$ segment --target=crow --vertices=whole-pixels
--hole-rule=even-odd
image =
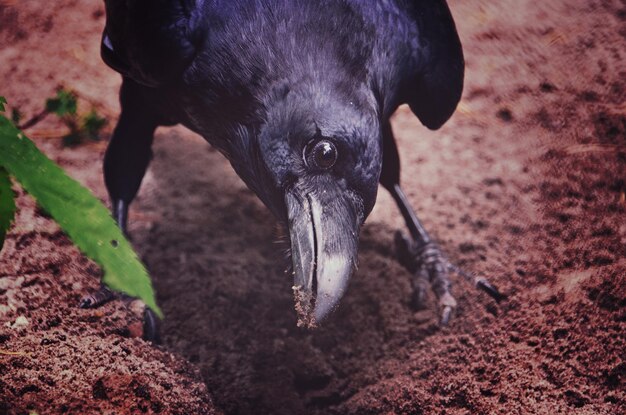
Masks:
[[[438,298],[442,323],[446,324],[456,303],[450,291],[449,271],[458,269],[451,265],[417,218],[401,188],[399,158],[389,119],[400,104],[406,104],[428,129],[438,129],[451,117],[460,99],[464,80],[464,56],[453,18],[445,0],[106,0],[106,21],[101,44],[102,60],[124,77],[120,91],[121,113],[104,158],[104,178],[112,203],[112,213],[122,230],[126,231],[128,209],[139,188],[151,158],[151,146],[156,126],[182,124],[200,135],[228,159],[239,176],[288,230],[294,282],[293,288],[300,325],[313,326],[322,321],[337,305],[356,266],[359,230],[374,206],[379,183],[393,195],[411,236],[395,235],[403,264],[412,271],[413,299],[421,302],[429,283]],[[82,307],[95,307],[110,297],[104,290],[83,300]],[[473,277],[476,285],[499,300],[501,294],[483,278]]]

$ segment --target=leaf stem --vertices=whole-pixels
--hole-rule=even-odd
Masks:
[[[27,129],[34,126],[35,125],[43,120],[50,112],[45,109],[39,113],[34,116],[30,119],[17,127],[18,129],[23,130]]]

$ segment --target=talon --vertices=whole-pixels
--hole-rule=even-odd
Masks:
[[[469,281],[474,283],[477,288],[485,292],[490,296],[498,303],[507,298],[504,294],[500,293],[498,289],[493,285],[484,277],[474,276],[466,272],[455,265],[448,262],[448,269],[464,277]]]
[[[161,344],[160,333],[160,323],[159,319],[153,311],[140,299],[133,299],[129,297],[130,302],[127,306],[133,315],[143,320],[141,336],[144,340],[157,344]]]
[[[78,306],[80,307],[78,308],[85,309],[90,308],[92,307],[95,300],[92,295],[89,295],[82,298],[81,299]]]
[[[114,298],[115,294],[103,285],[95,292],[91,294],[85,296],[80,300],[79,304],[79,308],[87,309],[88,308],[94,308],[104,304]]]
[[[498,303],[507,297],[498,291],[499,290],[488,281],[484,278],[477,278],[476,287],[484,291],[490,296]]]
[[[156,344],[160,344],[161,342],[158,317],[155,314],[150,308],[146,307],[144,311],[143,320],[143,340],[150,341]]]
[[[441,317],[440,324],[442,326],[447,326],[449,322],[452,315],[453,308],[449,306],[445,306],[443,309]]]
[[[443,307],[440,322],[441,326],[446,326],[449,322],[452,316],[453,312],[457,305],[457,303],[453,296],[449,292],[445,292],[439,300],[439,304]]]

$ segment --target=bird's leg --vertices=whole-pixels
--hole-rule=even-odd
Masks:
[[[450,263],[443,254],[439,246],[430,236],[410,205],[399,184],[400,168],[398,153],[389,123],[385,123],[383,130],[383,168],[381,173],[380,182],[392,195],[405,221],[410,234],[410,240],[399,231],[396,235],[395,240],[400,261],[411,273],[413,293],[412,304],[416,306],[422,304],[426,294],[426,289],[430,285],[438,300],[441,311],[441,325],[448,324],[457,303],[451,293],[450,271],[456,272],[469,279],[480,289],[486,292],[497,301],[501,300],[502,296],[495,287],[488,282],[485,278],[472,276]]]
[[[151,108],[143,93],[142,87],[125,78],[120,93],[120,99],[122,110],[119,120],[107,149],[104,161],[104,173],[106,186],[112,202],[112,215],[125,235],[128,236],[127,230],[128,212],[129,206],[137,193],[152,156],[151,147],[155,130],[161,123],[157,114]],[[94,308],[119,297],[102,283],[99,290],[82,298],[79,305],[82,308]],[[158,320],[154,314],[148,307],[144,307],[143,317],[144,323],[144,339],[158,341]],[[133,300],[128,297],[122,296],[126,300]]]
[[[99,288],[96,292],[86,295],[82,297],[79,303],[79,308],[96,308],[108,302],[116,297],[115,293],[108,289],[105,285],[101,283]]]
[[[397,233],[395,239],[400,261],[412,274],[413,295],[412,302],[415,306],[422,305],[425,297],[425,287],[429,283],[438,300],[441,311],[441,324],[444,325],[448,323],[457,304],[455,299],[450,292],[451,286],[448,263],[438,245],[432,240],[411,208],[402,190],[399,185],[395,185],[391,192],[405,220],[412,239],[405,238],[401,232]]]
[[[113,217],[124,234],[127,238],[129,236],[127,231],[128,215],[129,203],[122,199],[113,199],[111,202],[112,206],[111,208]]]
[[[99,289],[94,293],[85,296],[80,300],[79,307],[82,308],[96,308],[117,297],[116,294],[110,290],[102,282]],[[127,231],[128,204],[121,200],[112,200],[112,215],[125,235],[128,236]]]
[[[134,299],[123,294],[117,294],[112,291],[105,285],[101,283],[99,288],[96,292],[86,295],[80,299],[79,308],[97,308],[111,300],[119,298],[131,303]],[[159,320],[152,310],[144,305],[142,318],[143,320],[143,338],[156,344],[160,343],[160,337]],[[121,200],[112,202],[112,215],[125,235],[127,235],[128,204]]]
[[[82,308],[96,308],[116,298],[118,296],[105,285],[101,283],[99,289],[94,293],[86,295],[80,300],[79,307]],[[112,200],[112,215],[125,235],[128,236],[127,231],[128,204],[121,200]]]

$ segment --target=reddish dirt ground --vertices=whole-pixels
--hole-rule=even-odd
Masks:
[[[163,324],[164,345],[156,347],[138,338],[141,324],[122,302],[113,302],[95,311],[75,308],[81,295],[97,288],[99,272],[19,188],[19,214],[0,256],[0,413],[64,413],[393,414],[626,414],[626,179],[626,4],[623,0],[487,1],[450,1],[467,58],[466,90],[456,115],[439,132],[426,131],[406,108],[400,108],[392,123],[401,149],[403,185],[424,223],[456,264],[488,276],[509,298],[499,306],[458,277],[453,288],[460,306],[450,326],[438,329],[433,297],[422,312],[409,307],[409,275],[396,261],[393,234],[404,225],[389,196],[382,191],[360,238],[360,266],[338,311],[319,330],[297,329],[291,289],[272,216],[234,174],[227,162],[201,139],[180,127],[158,130],[154,161],[131,213],[130,229],[134,244],[149,267],[166,318]],[[108,137],[117,112],[117,89],[121,80],[99,59],[99,39],[104,20],[101,0],[40,2],[0,0],[0,93],[27,115],[36,113],[60,83],[76,90],[85,109],[90,102],[112,119],[104,138]],[[100,165],[106,142],[64,148],[58,138],[62,128],[50,118],[27,132],[45,152],[105,201]]]

